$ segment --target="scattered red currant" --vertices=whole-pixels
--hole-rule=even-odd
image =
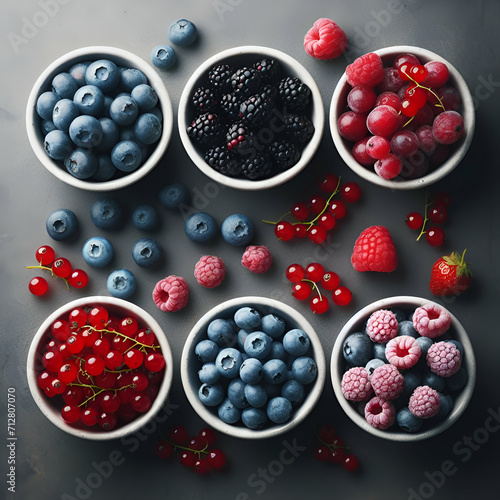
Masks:
[[[315,433],[321,444],[316,447],[314,451],[314,455],[317,461],[324,462],[329,462],[341,465],[347,472],[355,472],[359,467],[359,460],[355,454],[346,452],[347,448],[341,438],[337,436],[333,427],[329,424],[325,424]]]
[[[334,290],[332,294],[332,299],[335,304],[339,306],[343,306],[347,305],[351,302],[352,298],[352,293],[346,286],[340,286]]]
[[[328,299],[327,301],[326,297],[320,296],[316,296],[311,299],[310,303],[310,307],[313,313],[318,314],[323,314],[328,310],[329,306]]]
[[[360,187],[357,183],[353,182],[346,182],[341,188],[340,192],[342,199],[348,203],[352,203],[358,201],[360,198],[362,193]]]
[[[305,278],[312,281],[316,283],[319,282],[325,273],[325,269],[324,268],[320,263],[315,262],[310,264],[305,268]]]
[[[297,264],[291,264],[286,270],[286,278],[293,283],[296,283],[300,281],[304,278],[305,274],[305,270],[304,269],[301,265]]]
[[[48,284],[46,280],[42,277],[35,277],[30,280],[29,285],[29,290],[33,295],[40,296],[45,294],[48,290]]]
[[[424,220],[423,216],[420,213],[416,212],[412,212],[407,215],[405,222],[408,227],[413,230],[417,230],[421,228],[423,224]]]

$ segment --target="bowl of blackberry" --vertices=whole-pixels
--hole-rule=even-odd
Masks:
[[[124,188],[140,180],[155,168],[165,153],[170,142],[173,126],[173,115],[171,101],[167,90],[160,77],[150,65],[134,54],[119,48],[102,46],[78,48],[61,56],[50,64],[36,80],[29,95],[26,112],[26,127],[29,141],[36,156],[43,166],[58,179],[76,188],[92,191],[110,191]]]
[[[406,190],[426,187],[442,179],[458,166],[467,152],[473,137],[475,126],[475,116],[473,100],[467,85],[460,73],[451,63],[435,53],[423,48],[410,46],[394,46],[381,49],[361,56],[348,66],[335,88],[331,102],[329,117],[331,135],[338,152],[347,165],[359,176],[377,185],[391,189]]]
[[[436,302],[414,296],[398,296],[381,299],[360,309],[343,327],[335,342],[331,359],[331,378],[335,394],[342,408],[350,419],[362,429],[380,438],[403,442],[419,441],[436,436],[452,426],[461,416],[470,402],[474,389],[476,374],[476,366],[473,347],[463,326],[451,312]]]
[[[315,81],[305,68],[289,55],[273,48],[254,46],[243,46],[225,50],[211,57],[198,67],[186,84],[180,99],[178,117],[179,132],[184,148],[191,159],[203,173],[222,185],[241,190],[264,190],[283,184],[295,176],[306,167],[316,153],[323,133],[325,116],[321,95]]]

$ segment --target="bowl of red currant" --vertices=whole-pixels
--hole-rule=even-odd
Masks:
[[[395,46],[381,49],[361,56],[349,65],[336,86],[331,102],[329,118],[331,135],[338,152],[347,165],[359,176],[377,185],[394,189],[405,190],[425,187],[438,181],[455,169],[463,159],[472,141],[475,125],[475,115],[472,97],[464,78],[452,64],[437,54],[423,48],[408,46]]]
[[[164,404],[172,386],[173,376],[173,360],[169,343],[161,327],[146,311],[127,301],[113,297],[93,296],[74,300],[59,308],[47,317],[36,333],[30,347],[27,360],[27,375],[30,391],[37,405],[45,416],[60,429],[74,436],[92,440],[106,440],[120,438],[136,431],[154,418]]]

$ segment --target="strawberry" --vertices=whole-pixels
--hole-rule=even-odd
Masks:
[[[386,227],[377,225],[369,227],[362,231],[355,243],[351,258],[351,262],[355,270],[362,272],[366,271],[387,272],[391,272],[395,270],[398,264],[398,259],[396,250],[391,235]]]
[[[434,264],[431,271],[430,288],[431,292],[437,296],[447,296],[458,295],[468,288],[472,279],[472,274],[464,260],[465,250],[461,255],[455,251],[438,259]]]

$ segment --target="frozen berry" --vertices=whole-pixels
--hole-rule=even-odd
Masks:
[[[374,53],[369,53],[357,58],[354,62],[347,66],[346,70],[347,82],[354,87],[362,84],[374,87],[382,81],[384,77],[384,72],[383,63],[380,57]]]
[[[264,246],[251,245],[246,248],[241,260],[242,265],[254,273],[261,274],[266,273],[270,269],[272,262],[272,256],[268,248]]]
[[[171,275],[157,282],[153,291],[153,299],[158,308],[163,311],[177,311],[183,308],[187,305],[189,297],[189,287],[185,279],[179,276]]]
[[[199,259],[195,266],[194,275],[198,283],[204,287],[209,288],[213,288],[219,286],[224,279],[226,270],[224,263],[219,257],[209,255],[205,255]]]

